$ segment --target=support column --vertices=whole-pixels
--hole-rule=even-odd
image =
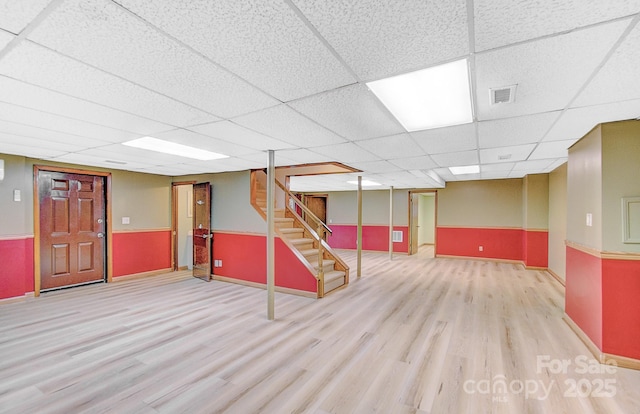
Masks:
[[[357,234],[357,277],[361,277],[361,267],[362,245],[362,177],[358,176],[357,204],[358,215]]]
[[[389,225],[389,260],[393,260],[393,186],[391,186],[389,195],[390,199],[389,204],[390,202]]]
[[[267,195],[266,199],[267,207],[267,279],[267,320],[274,320],[275,316],[274,307],[275,277],[275,263],[274,232],[275,184],[274,151],[269,149],[268,154],[267,183]]]

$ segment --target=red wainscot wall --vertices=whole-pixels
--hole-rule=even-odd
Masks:
[[[12,236],[0,238],[0,299],[3,299],[23,296],[27,293],[34,291],[34,241],[33,236]]]
[[[373,251],[389,251],[389,226],[379,225],[362,225],[362,249]],[[357,225],[339,225],[331,224],[330,227],[334,233],[328,236],[327,241],[332,248],[343,249],[356,249],[357,229]],[[392,230],[403,232],[402,242],[393,242],[393,251],[400,253],[408,253],[408,226],[394,226]]]
[[[112,250],[113,276],[115,277],[171,268],[171,230],[165,229],[160,230],[147,230],[120,232],[113,232],[112,237]]]

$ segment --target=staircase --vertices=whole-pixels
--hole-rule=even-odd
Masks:
[[[323,223],[280,183],[276,181],[278,187],[277,198],[285,207],[276,207],[274,211],[274,224],[275,232],[280,238],[308,268],[318,281],[318,298],[347,285],[349,280],[348,276],[349,270],[348,266],[338,257],[324,240],[324,233],[332,231]],[[251,201],[253,206],[261,215],[266,220],[267,205],[266,200],[266,174],[260,170],[252,171],[251,187]],[[289,207],[290,200],[305,212],[306,218],[318,225],[314,230],[295,210]]]

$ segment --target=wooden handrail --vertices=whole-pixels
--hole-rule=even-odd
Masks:
[[[285,193],[287,195],[292,199],[293,199],[295,204],[299,206],[305,213],[306,216],[310,216],[318,225],[323,227],[325,231],[332,235],[332,230],[321,220],[305,205],[292,193],[281,183],[276,179],[276,185],[282,189]]]

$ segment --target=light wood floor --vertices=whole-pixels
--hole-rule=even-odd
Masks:
[[[148,278],[78,288],[44,294],[41,298],[0,305],[0,412],[5,413],[179,413],[478,413],[640,413],[640,372],[619,368],[614,373],[580,374],[576,358],[592,358],[587,349],[563,321],[563,287],[544,272],[523,270],[521,266],[488,262],[430,258],[428,248],[414,256],[396,255],[391,263],[385,253],[364,253],[362,279],[355,279],[355,252],[341,252],[354,271],[350,287],[318,300],[282,294],[276,294],[276,321],[266,321],[266,291],[217,281],[206,283],[181,272]],[[553,363],[564,359],[572,361],[566,372],[552,374],[553,367],[537,370],[537,359]],[[581,393],[591,397],[572,396],[571,383],[581,384]],[[592,395],[606,391],[616,391],[612,397]],[[540,387],[552,387],[548,397]]]

